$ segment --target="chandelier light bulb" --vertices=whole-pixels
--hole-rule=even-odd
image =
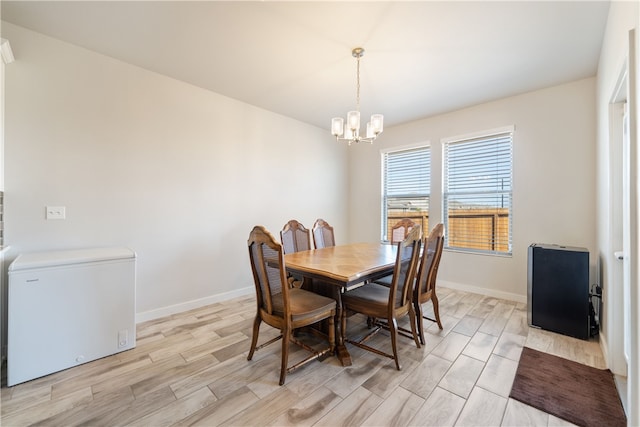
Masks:
[[[347,122],[350,129],[354,132],[360,128],[360,115],[359,111],[351,111],[347,113]]]
[[[336,137],[341,137],[344,133],[344,119],[340,117],[337,117],[332,119],[332,135]]]
[[[373,114],[371,117],[371,122],[372,130],[376,135],[383,132],[383,115],[381,114]]]

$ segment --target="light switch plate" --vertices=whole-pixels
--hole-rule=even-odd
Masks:
[[[46,206],[46,218],[47,220],[56,219],[65,219],[66,215],[66,208],[63,206]]]

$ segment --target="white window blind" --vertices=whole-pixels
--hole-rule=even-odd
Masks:
[[[443,216],[446,228],[445,247],[455,249],[503,254],[512,254],[512,141],[513,129],[484,136],[455,140],[443,141],[444,173]]]
[[[389,240],[388,232],[394,223],[403,218],[410,218],[417,224],[421,224],[424,230],[428,230],[428,218],[430,187],[430,165],[431,159],[429,146],[413,148],[382,153],[383,178],[382,217],[382,240]]]

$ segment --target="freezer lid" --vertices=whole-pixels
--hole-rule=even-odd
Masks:
[[[124,247],[110,247],[108,248],[94,248],[88,249],[68,250],[41,252],[27,253],[18,255],[8,268],[9,272],[29,269],[80,264],[106,261],[123,260],[134,260],[137,254],[131,249]]]
[[[575,247],[555,244],[537,243],[533,243],[529,246],[549,250],[569,251],[576,252],[588,252],[588,249],[581,247]]]

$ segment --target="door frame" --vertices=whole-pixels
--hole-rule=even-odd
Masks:
[[[639,205],[639,199],[640,177],[638,173],[638,167],[640,163],[638,145],[639,135],[638,122],[640,118],[639,99],[640,94],[639,90],[638,43],[638,35],[636,29],[631,29],[629,33],[629,55],[628,60],[629,68],[628,87],[629,137],[630,171],[631,181],[630,193],[631,197],[630,202],[631,241],[630,266],[629,317],[630,329],[628,339],[629,356],[627,384],[628,420],[629,425],[640,425],[640,398],[640,292],[639,288],[640,254],[640,247],[638,235],[639,217],[640,210]]]
[[[623,262],[616,257],[615,252],[623,251],[623,188],[622,170],[624,161],[623,156],[623,129],[624,107],[627,102],[628,94],[628,64],[626,60],[620,70],[618,79],[611,96],[609,103],[609,229],[609,249],[606,254],[608,269],[603,294],[605,315],[601,322],[601,327],[605,330],[606,342],[605,350],[608,357],[608,367],[615,374],[621,376],[627,376],[627,365],[623,350],[624,346],[623,336],[621,332],[624,319],[623,312],[619,308],[624,305],[622,285],[624,273]]]
[[[640,209],[639,202],[640,177],[638,173],[638,166],[640,162],[638,146],[638,122],[640,118],[639,110],[637,32],[633,29],[629,31],[627,59],[621,69],[609,102],[609,249],[605,255],[607,269],[604,293],[605,309],[604,327],[606,340],[603,345],[609,369],[616,375],[626,376],[626,388],[618,383],[630,426],[640,424],[640,408],[631,402],[640,402],[640,328],[639,324],[640,298],[638,283],[640,269],[639,218]],[[628,158],[624,159],[623,138],[623,119],[625,101],[627,105],[629,122],[628,133]],[[628,192],[628,205],[629,213],[626,227],[630,230],[627,236],[623,216],[623,205],[624,191]],[[621,172],[626,161],[629,169],[629,186],[623,191]],[[622,283],[625,266],[628,266],[629,291],[625,299]],[[624,251],[624,264],[617,259],[613,252],[622,250],[624,239],[628,239]],[[627,311],[629,328],[626,337],[624,333],[625,321],[624,307]],[[628,351],[628,363],[625,355],[625,338]]]

